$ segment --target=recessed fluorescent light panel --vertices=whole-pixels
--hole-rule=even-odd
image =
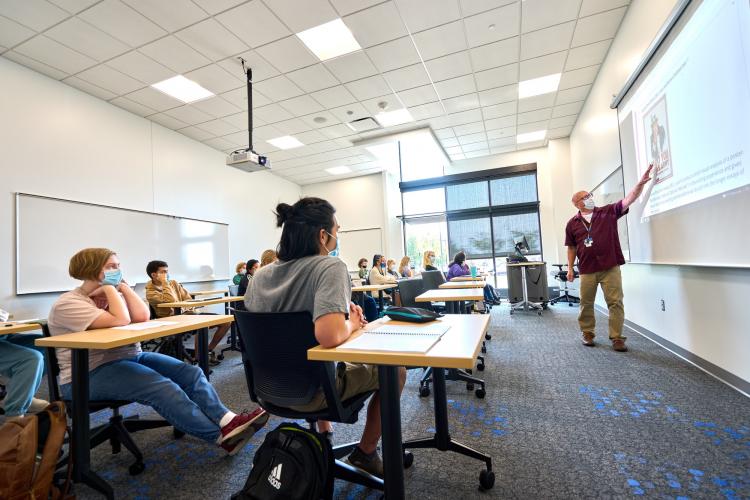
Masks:
[[[396,110],[387,112],[382,112],[375,115],[376,120],[384,127],[397,125],[413,121],[415,121],[406,108]]]
[[[214,96],[215,94],[201,86],[197,83],[188,79],[181,75],[176,76],[168,79],[151,85],[154,88],[167,95],[186,103],[191,103]]]
[[[537,141],[544,140],[546,136],[547,130],[540,130],[526,133],[518,134],[516,138],[516,143],[518,144]]]
[[[329,22],[306,30],[296,34],[299,39],[322,61],[330,59],[362,49],[361,47],[343,21],[339,18]]]
[[[518,91],[519,99],[521,99],[544,94],[556,91],[558,89],[561,77],[561,73],[558,73],[533,79],[522,81],[519,84]]]
[[[326,168],[325,171],[332,175],[340,175],[348,173],[352,172],[351,171],[351,169],[347,166],[338,166],[336,167]]]
[[[291,136],[283,136],[266,141],[270,144],[282,150],[291,149],[303,146],[305,145],[299,141],[299,140]]]

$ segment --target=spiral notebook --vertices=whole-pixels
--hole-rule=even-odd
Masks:
[[[425,353],[435,345],[451,326],[436,321],[436,323],[422,326],[416,325],[384,325],[372,330],[368,330],[358,337],[342,345],[342,349],[377,351],[410,352]]]

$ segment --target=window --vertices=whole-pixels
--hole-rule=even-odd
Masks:
[[[411,215],[437,213],[444,213],[446,208],[445,199],[442,187],[434,189],[429,189],[407,192],[403,193],[403,214],[406,216]]]
[[[430,250],[434,251],[436,256],[436,261],[435,266],[441,269],[445,268],[450,260],[447,256],[447,230],[446,219],[444,215],[439,216],[405,219],[404,224],[404,231],[406,250],[406,254],[411,258],[411,264],[415,270],[420,271],[423,269],[423,255],[425,251]]]
[[[486,181],[451,185],[446,186],[446,206],[448,211],[483,207],[489,206],[489,195]]]
[[[492,217],[492,224],[494,236],[494,247],[496,256],[507,257],[515,252],[514,238],[518,236],[525,236],[529,246],[529,254],[541,254],[539,220],[538,211],[531,212],[508,215],[500,215]]]
[[[492,240],[490,222],[489,218],[486,214],[482,216],[448,216],[448,223],[449,247],[449,255],[451,260],[456,253],[463,251],[467,254],[467,259],[492,258]]]
[[[508,205],[513,204],[533,202],[537,202],[537,187],[535,174],[520,175],[496,179],[490,181],[490,187],[492,202],[492,206]]]

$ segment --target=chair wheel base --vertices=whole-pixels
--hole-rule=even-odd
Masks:
[[[431,392],[429,387],[423,386],[425,387],[420,387],[419,394],[420,397],[427,397],[430,395],[430,391]]]
[[[403,463],[404,469],[406,469],[410,468],[413,464],[414,460],[414,456],[411,452],[405,451],[403,457]]]
[[[486,394],[485,389],[481,388],[480,388],[475,391],[475,396],[479,399],[484,399]]]
[[[482,371],[486,370],[485,369],[485,364],[481,363],[477,365],[477,370]]]
[[[480,473],[479,478],[480,486],[480,490],[485,491],[493,488],[495,481],[495,475],[493,471],[483,470]]]
[[[466,385],[466,389],[469,391],[474,390],[474,384],[472,382],[468,382]]]
[[[145,464],[142,462],[136,462],[131,465],[130,465],[128,470],[129,470],[130,475],[135,476],[141,474],[145,469]]]

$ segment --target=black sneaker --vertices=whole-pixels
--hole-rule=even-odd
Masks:
[[[377,477],[382,478],[384,477],[383,467],[383,463],[381,458],[376,451],[370,454],[366,454],[357,446],[348,457],[347,460],[349,464]]]

